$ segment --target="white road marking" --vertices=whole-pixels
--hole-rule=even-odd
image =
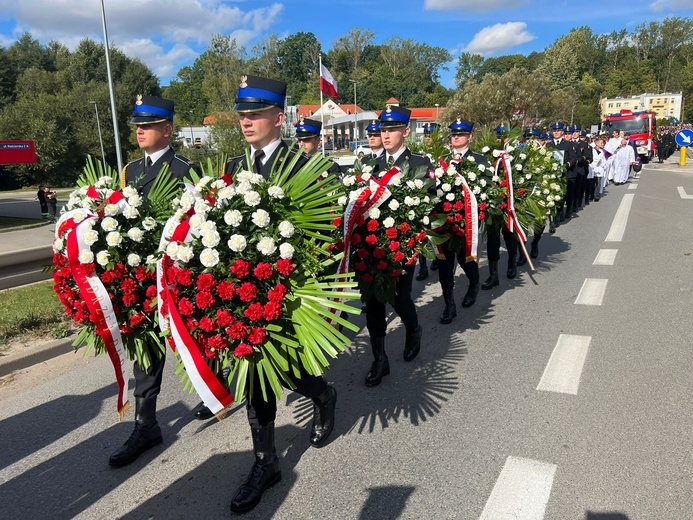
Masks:
[[[635,184],[631,183],[632,184],[629,184],[628,188],[629,190],[633,190],[637,189],[638,185],[639,184]]]
[[[616,256],[618,249],[600,249],[592,265],[607,265],[609,266],[614,265]]]
[[[498,479],[481,515],[479,520],[543,520],[557,466],[556,465],[524,458],[509,456],[506,461]]]
[[[602,301],[605,293],[608,281],[607,279],[594,279],[586,278],[582,287],[574,303],[580,305],[589,305],[598,306],[602,305]]]
[[[584,336],[561,334],[553,351],[537,388],[540,391],[546,391],[577,395],[582,371],[591,340],[591,336]]]
[[[613,221],[609,232],[605,240],[607,242],[619,242],[622,240],[625,230],[630,209],[632,205],[634,194],[625,194],[623,197]]]
[[[678,186],[677,189],[679,194],[682,199],[693,199],[693,195],[689,195],[687,194],[682,186]]]

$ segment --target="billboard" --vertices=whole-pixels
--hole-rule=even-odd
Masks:
[[[34,141],[14,140],[0,140],[0,165],[25,164],[33,164],[37,162]]]

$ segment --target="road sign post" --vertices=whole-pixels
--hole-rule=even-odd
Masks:
[[[686,163],[686,157],[687,147],[693,144],[693,130],[685,128],[678,132],[675,136],[675,142],[681,147],[680,154],[680,165],[685,167]]]

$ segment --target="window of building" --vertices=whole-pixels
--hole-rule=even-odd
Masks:
[[[624,107],[627,108],[629,107],[629,102],[624,102]]]
[[[675,103],[675,98],[671,98],[671,103]]]
[[[621,103],[616,103],[616,108],[620,108],[621,107]]]
[[[609,103],[608,106],[608,108],[613,108],[613,103]]]
[[[654,100],[653,99],[649,99],[649,104],[652,105]]]

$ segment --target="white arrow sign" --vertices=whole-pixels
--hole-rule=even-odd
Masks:
[[[689,135],[685,134],[683,134],[680,136],[680,140],[687,144],[689,144],[691,143],[691,139]]]

